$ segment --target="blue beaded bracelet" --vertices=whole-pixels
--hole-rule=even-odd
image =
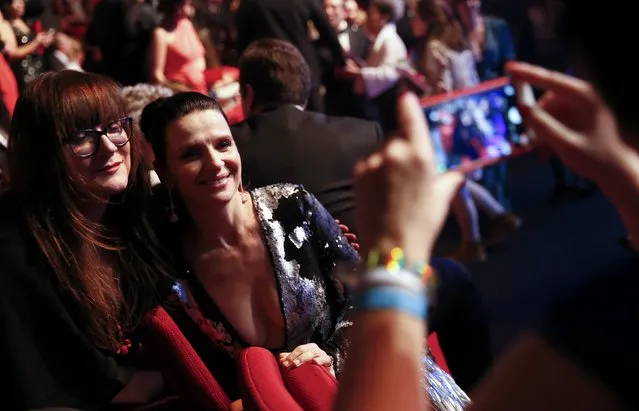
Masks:
[[[420,318],[426,318],[428,310],[428,301],[424,293],[417,293],[396,287],[375,287],[364,290],[354,298],[355,309],[363,311],[372,310],[382,310],[399,311]]]

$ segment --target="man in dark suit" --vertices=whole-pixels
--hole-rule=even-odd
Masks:
[[[247,120],[231,128],[242,157],[245,181],[248,186],[256,187],[283,182],[300,183],[313,193],[334,217],[352,227],[354,223],[352,215],[353,201],[351,175],[356,161],[364,158],[374,151],[382,141],[382,132],[376,123],[350,118],[329,117],[322,114],[304,110],[311,89],[309,69],[300,53],[289,43],[271,39],[255,42],[240,58],[240,81]]]
[[[356,231],[352,214],[354,205],[351,175],[356,162],[366,157],[378,148],[382,138],[381,128],[375,123],[359,119],[332,117],[303,110],[310,90],[309,68],[297,49],[290,44],[279,40],[267,39],[253,43],[244,53],[239,62],[241,91],[247,120],[230,128],[242,159],[245,185],[255,187],[284,182],[303,184],[332,215]],[[439,341],[453,375],[462,388],[469,389],[482,377],[492,361],[490,336],[478,291],[469,273],[460,265],[450,260],[434,259],[432,265],[438,273],[437,306],[429,310],[429,330],[438,333]]]
[[[376,119],[375,107],[369,100],[365,93],[359,94],[354,93],[354,81],[350,78],[340,77],[331,64],[331,60],[325,57],[326,53],[323,49],[321,54],[324,65],[324,83],[326,90],[325,99],[326,113],[335,116],[349,116],[371,120]],[[345,20],[344,0],[325,0],[324,5],[329,22],[338,34],[340,44],[348,57],[361,63],[365,62],[371,46],[371,42],[365,31],[357,26],[349,25]]]
[[[318,53],[309,29],[309,22],[312,24],[318,36],[317,42],[330,51],[331,64],[336,67],[344,67],[345,59],[336,34],[328,22],[324,11],[321,6],[321,0],[242,0],[235,16],[238,37],[237,42],[237,47],[240,54],[254,41],[266,38],[272,38],[286,41],[294,45],[300,52],[310,68],[311,76],[311,90],[309,95],[308,106],[311,110],[322,111],[323,106],[320,92],[322,68],[320,64]]]

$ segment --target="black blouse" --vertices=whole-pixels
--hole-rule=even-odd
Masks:
[[[120,392],[132,377],[136,361],[135,348],[127,355],[120,355],[97,348],[87,336],[82,312],[72,299],[61,291],[54,273],[35,242],[27,226],[18,204],[7,194],[0,198],[0,327],[2,334],[0,341],[0,361],[6,382],[2,386],[2,402],[11,410],[37,409],[49,407],[67,407],[85,410],[102,409]]]

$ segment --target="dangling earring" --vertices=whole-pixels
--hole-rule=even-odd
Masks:
[[[171,223],[175,223],[179,222],[179,218],[175,211],[175,205],[173,201],[171,189],[166,189],[168,190],[169,204],[168,212],[169,214],[169,220]]]
[[[247,195],[246,197],[246,193],[244,190],[242,181],[240,181],[239,188],[238,190],[242,199],[242,203],[246,203],[246,202],[248,199]]]

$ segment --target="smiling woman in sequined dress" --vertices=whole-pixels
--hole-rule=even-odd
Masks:
[[[252,190],[243,189],[241,182],[241,160],[225,117],[216,101],[201,94],[189,92],[158,100],[145,108],[139,126],[152,143],[160,178],[168,190],[168,213],[178,231],[176,247],[181,278],[174,286],[175,297],[182,309],[172,313],[183,332],[232,400],[238,398],[234,362],[243,348],[250,346],[266,347],[278,356],[283,366],[296,366],[312,361],[339,374],[344,348],[343,332],[347,324],[348,301],[343,286],[333,277],[335,265],[342,263],[355,265],[360,257],[344,237],[337,223],[317,200],[300,185],[280,184]],[[468,398],[430,359],[426,359],[431,396],[442,400],[434,403],[459,405],[452,407],[445,405],[439,409],[461,409]]]

